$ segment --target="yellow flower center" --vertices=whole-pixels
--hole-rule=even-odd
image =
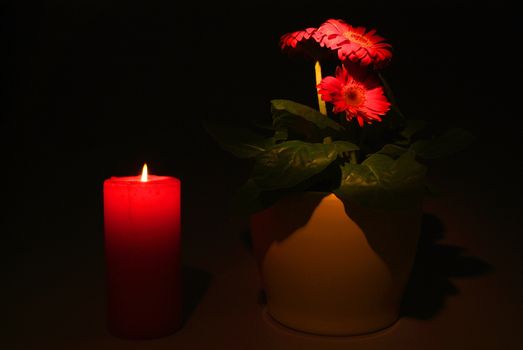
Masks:
[[[343,32],[343,36],[352,42],[354,42],[358,44],[363,47],[368,47],[372,46],[372,42],[367,38],[365,36],[349,31]]]
[[[345,101],[348,105],[354,107],[358,107],[364,104],[366,100],[365,92],[363,88],[358,86],[349,86],[351,87],[347,87],[344,93]]]

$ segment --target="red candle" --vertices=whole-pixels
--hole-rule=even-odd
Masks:
[[[107,273],[107,295],[108,327],[112,334],[126,338],[154,338],[170,334],[181,326],[181,278],[180,255],[180,181],[173,177],[147,175],[147,168],[145,164],[142,176],[109,178],[104,183],[104,212],[105,246]]]

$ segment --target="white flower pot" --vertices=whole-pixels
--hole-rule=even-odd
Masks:
[[[295,330],[324,335],[353,335],[374,332],[391,325],[398,319],[401,300],[411,270],[419,235],[422,210],[421,203],[407,210],[381,210],[365,208],[354,204],[346,205],[333,194],[307,192],[284,198],[275,205],[252,216],[250,223],[254,252],[259,264],[263,286],[267,299],[267,311],[276,321]]]

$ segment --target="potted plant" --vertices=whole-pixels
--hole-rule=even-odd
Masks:
[[[207,122],[206,128],[222,147],[239,158],[250,159],[252,166],[250,177],[240,189],[235,201],[237,209],[249,217],[254,253],[258,262],[269,315],[282,324],[297,330],[326,335],[349,335],[367,333],[387,327],[397,320],[402,296],[412,266],[419,234],[423,198],[427,192],[426,161],[464,148],[473,138],[466,130],[435,128],[422,120],[406,118],[400,111],[382,74],[392,58],[391,46],[373,30],[352,26],[342,20],[329,19],[317,28],[311,28],[282,35],[280,45],[283,51],[301,54],[310,59],[315,73],[318,101],[317,108],[286,99],[270,100],[271,120],[269,125],[257,125],[250,129]],[[322,62],[336,62],[333,74],[322,78]]]

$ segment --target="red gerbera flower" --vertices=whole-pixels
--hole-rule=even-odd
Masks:
[[[352,64],[347,67],[337,67],[335,77],[329,76],[324,78],[318,86],[322,99],[333,104],[333,112],[338,113],[345,112],[347,121],[356,118],[361,128],[365,122],[370,124],[374,121],[382,121],[380,115],[385,115],[390,108],[390,104],[384,94],[383,89],[374,75],[372,75],[365,69]]]
[[[308,29],[293,32],[285,34],[281,37],[280,42],[280,46],[282,50],[290,47],[294,49],[296,48],[299,42],[306,41],[313,37],[313,35],[316,31],[316,28],[306,28]]]
[[[307,29],[284,34],[280,40],[280,46],[282,50],[297,53],[302,53],[316,60],[331,57],[335,55],[335,50],[323,47],[324,45],[319,42],[320,36],[315,35],[317,30],[316,28],[307,28]]]
[[[388,62],[392,56],[390,49],[391,45],[384,42],[385,39],[375,34],[375,30],[368,31],[363,27],[354,27],[341,20],[331,19],[322,24],[314,34],[315,39],[319,42],[321,46],[325,46],[329,48],[338,50],[338,57],[343,61],[348,60],[366,66],[372,64],[376,66],[381,66]]]

